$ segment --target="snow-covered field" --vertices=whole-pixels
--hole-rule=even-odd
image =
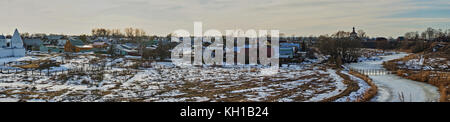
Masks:
[[[312,64],[293,65],[282,67],[277,74],[270,76],[264,75],[261,68],[255,66],[237,67],[193,67],[183,68],[177,67],[169,62],[162,62],[152,63],[150,68],[131,68],[136,64],[137,60],[124,58],[112,59],[90,55],[80,55],[70,59],[65,59],[59,55],[54,56],[29,56],[21,58],[16,58],[2,59],[6,62],[22,59],[26,61],[30,60],[51,59],[62,64],[51,67],[51,71],[55,71],[77,69],[90,69],[86,63],[95,66],[96,63],[101,62],[106,66],[113,66],[109,69],[92,71],[83,71],[73,72],[69,74],[63,72],[59,74],[50,76],[42,75],[31,75],[30,71],[17,73],[5,74],[0,73],[0,102],[13,102],[17,101],[38,102],[88,102],[92,101],[97,102],[121,101],[142,102],[183,102],[187,101],[200,102],[219,102],[223,101],[240,102],[257,102],[261,101],[278,102],[319,101],[341,94],[347,87],[343,82],[343,78],[336,74],[336,70],[326,68],[320,65]],[[361,89],[335,101],[353,101],[358,97],[360,97],[369,86],[363,81],[343,71],[341,73],[348,75],[360,85]]]
[[[397,102],[401,101],[410,102],[423,102],[436,101],[439,99],[439,95],[438,88],[428,84],[420,82],[410,80],[402,78],[393,74],[388,74],[386,75],[369,75],[370,79],[371,77],[375,83],[379,88],[378,95],[374,99],[374,101],[381,102]],[[382,63],[386,61],[397,59],[407,56],[409,54],[403,53],[391,55],[385,56],[381,56],[383,60],[375,61],[369,61],[357,63],[350,64],[349,66],[356,69],[363,69],[367,70],[371,69],[384,70]]]

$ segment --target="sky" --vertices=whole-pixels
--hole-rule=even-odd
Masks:
[[[184,29],[193,33],[193,23],[197,21],[203,22],[203,30],[216,29],[223,32],[232,29],[279,30],[287,35],[304,36],[330,34],[340,30],[351,31],[353,26],[358,30],[363,29],[370,37],[397,37],[411,31],[422,31],[429,27],[444,29],[450,29],[450,0],[445,0],[0,0],[0,33],[11,35],[16,27],[20,32],[66,34],[90,34],[92,28],[122,29],[128,27],[140,28],[152,35],[166,35],[180,29]]]

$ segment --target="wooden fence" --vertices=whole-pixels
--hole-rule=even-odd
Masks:
[[[374,76],[381,75],[385,75],[394,74],[397,72],[389,71],[388,71],[384,69],[364,69],[350,68],[349,70],[360,73],[364,75]]]

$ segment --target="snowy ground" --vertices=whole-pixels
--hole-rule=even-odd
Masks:
[[[87,102],[92,101],[96,102],[119,101],[144,102],[187,102],[185,101],[203,102],[207,101],[212,102],[230,101],[231,102],[257,102],[262,101],[277,102],[320,101],[338,95],[347,88],[340,76],[336,74],[336,70],[328,69],[323,66],[315,64],[292,65],[281,68],[278,74],[270,76],[263,75],[260,67],[196,67],[182,68],[173,66],[170,62],[163,62],[153,63],[151,68],[132,68],[136,63],[135,59],[120,58],[116,59],[112,59],[90,55],[79,55],[69,60],[57,55],[53,56],[29,56],[21,58],[13,58],[2,60],[8,63],[8,61],[50,59],[59,62],[65,62],[60,65],[52,67],[51,71],[67,70],[85,68],[89,69],[89,65],[81,65],[86,63],[94,65],[99,62],[103,62],[107,66],[113,66],[113,68],[99,71],[82,71],[69,74],[59,73],[61,74],[51,76],[39,75],[30,75],[31,71],[25,72],[25,71],[15,74],[4,74],[0,73],[0,102],[12,102],[16,101],[39,102],[43,102],[47,101],[54,102]],[[337,101],[343,101],[354,100],[358,97],[369,87],[361,80],[353,76],[349,76],[360,84],[361,89]],[[340,72],[348,75],[346,72]]]
[[[350,77],[352,80],[357,82],[359,88],[358,90],[351,93],[350,94],[350,95],[343,97],[340,98],[334,101],[338,102],[341,102],[356,101],[357,99],[358,98],[364,94],[368,89],[370,89],[369,83],[368,85],[367,82],[355,76],[350,75],[348,72],[342,71],[341,73],[345,74],[346,75],[350,76]]]
[[[402,69],[415,70],[420,70],[439,71],[450,71],[450,61],[447,60],[449,59],[443,58],[425,58],[424,55],[415,55],[414,58],[406,61],[398,61],[394,63],[396,63],[398,67],[396,67]]]
[[[369,75],[370,79],[371,77],[375,83],[379,88],[378,95],[372,100],[379,102],[398,102],[402,101],[409,102],[421,102],[438,101],[439,95],[438,88],[428,84],[414,81],[402,78],[393,74],[386,75]],[[407,56],[409,54],[403,53],[391,55],[385,56],[380,56],[384,59],[377,61],[369,61],[357,63],[350,64],[349,66],[353,68],[360,69],[377,69],[384,70],[382,63],[386,61],[397,59]]]

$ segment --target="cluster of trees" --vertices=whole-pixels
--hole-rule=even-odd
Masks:
[[[147,37],[146,33],[143,29],[131,28],[126,28],[124,29],[125,31],[125,36],[132,39],[133,40],[141,40],[146,37]]]
[[[384,50],[401,49],[399,50],[410,51],[416,53],[424,51],[427,49],[432,48],[430,47],[433,42],[449,42],[450,38],[450,29],[445,31],[441,30],[443,29],[438,29],[428,28],[425,31],[421,32],[406,32],[403,39],[400,38],[396,40],[392,38],[386,39],[388,38],[379,38],[375,39],[375,42],[363,42],[364,46],[364,47],[380,49]]]
[[[131,28],[126,28],[124,29],[124,33],[119,29],[112,29],[98,28],[92,29],[92,36],[97,37],[116,37],[114,38],[125,37],[130,38],[133,40],[139,39],[141,38],[148,37],[143,29],[133,28],[129,27]]]
[[[120,29],[112,29],[98,28],[94,28],[96,29],[92,29],[92,36],[97,37],[125,37],[123,33],[122,33]]]
[[[329,63],[334,64],[338,67],[344,63],[356,62],[361,55],[360,50],[362,45],[361,44],[361,40],[353,38],[350,38],[350,35],[348,34],[343,33],[343,31],[339,31],[331,36],[332,37],[326,36],[320,36],[318,39],[318,48],[321,53],[330,56],[329,59]]]
[[[50,34],[40,33],[36,33],[22,32],[24,33],[20,33],[20,34],[23,39],[38,38],[43,38],[48,36],[57,35],[62,35],[60,34]],[[10,38],[13,36],[11,35],[4,35],[8,38]]]
[[[415,31],[417,32],[409,32],[405,33],[405,41],[403,41],[398,44],[396,48],[398,49],[409,50],[414,53],[422,52],[426,50],[431,48],[433,42],[449,42],[450,38],[450,29],[445,30],[445,31],[441,29],[435,29],[430,27],[425,30],[426,31],[421,32]]]
[[[370,48],[380,49],[384,51],[387,50],[397,49],[400,43],[397,41],[391,41],[395,39],[389,38],[389,39],[382,37],[378,38],[377,37],[373,43],[373,41],[363,42],[365,48]],[[375,46],[373,47],[370,46],[368,45],[371,45],[372,44]],[[369,47],[367,47],[367,46],[369,46]]]
[[[351,36],[351,32],[341,31],[339,31],[331,35],[331,37],[336,38],[347,38]],[[367,38],[366,32],[362,30],[358,30],[357,33],[357,37],[360,38]]]

